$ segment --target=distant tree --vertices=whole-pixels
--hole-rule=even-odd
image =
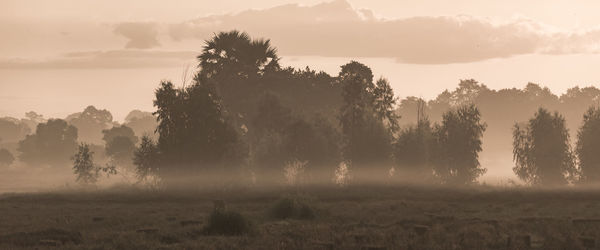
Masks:
[[[564,117],[556,112],[552,114],[543,108],[539,108],[534,117],[529,120],[527,126],[523,127],[515,124],[513,131],[513,156],[515,163],[513,170],[519,178],[531,184],[546,185],[562,185],[567,184],[569,180],[574,178],[576,174],[575,159],[570,147],[569,140],[569,135]]]
[[[581,177],[580,181],[589,183],[600,182],[600,108],[596,107],[590,107],[583,117],[583,123],[578,132],[577,137],[577,142],[575,151],[579,161],[580,173]]]
[[[29,127],[30,131],[34,131],[39,123],[43,123],[47,121],[43,116],[43,115],[37,113],[33,111],[30,111],[25,113],[25,118],[20,120],[22,123],[27,125]]]
[[[112,115],[109,111],[104,109],[100,110],[93,106],[87,106],[83,112],[69,115],[65,120],[70,124],[74,126],[78,129],[79,133],[80,140],[85,142],[92,143],[100,144],[102,137],[102,130],[106,129],[112,126],[113,119]]]
[[[6,167],[4,166],[9,166],[13,163],[15,159],[13,155],[6,149],[0,149],[0,166]]]
[[[133,130],[129,127],[125,125],[120,125],[122,126],[115,126],[109,129],[102,130],[103,137],[102,138],[105,144],[109,144],[110,142],[118,137],[125,137],[135,144],[138,142],[138,138],[135,134]]]
[[[0,118],[0,139],[2,139],[2,142],[8,143],[9,142],[17,142],[21,140],[27,136],[31,132],[30,128],[26,124],[22,123],[17,119],[8,117]]]
[[[342,86],[342,93],[343,103],[340,109],[340,122],[343,138],[343,152],[345,160],[349,162],[357,179],[371,177],[385,173],[391,159],[391,150],[392,132],[379,117],[385,116],[385,112],[378,113],[375,106],[376,102],[375,90],[376,86],[373,82],[373,75],[371,69],[355,60],[343,66],[339,76],[339,80]],[[382,111],[387,109],[385,104],[378,107],[383,107]],[[379,94],[385,96],[387,96],[387,94]],[[385,93],[388,91],[380,91]]]
[[[435,174],[441,179],[443,183],[464,185],[475,182],[477,178],[486,172],[486,168],[481,168],[479,161],[479,154],[482,150],[482,137],[487,125],[482,122],[480,113],[476,106],[472,105],[465,105],[447,112],[443,115],[442,124],[436,128],[437,147],[434,169]]]
[[[145,181],[148,177],[155,176],[159,176],[160,161],[161,161],[159,152],[158,148],[151,138],[147,136],[143,136],[140,145],[136,148],[133,159],[133,163],[136,167],[136,175],[140,181]]]
[[[102,131],[103,135],[104,133],[103,140],[105,144],[106,155],[110,157],[118,164],[125,165],[130,165],[138,138],[134,133],[132,129],[124,125],[121,126],[116,126],[110,129],[104,130]]]
[[[124,125],[131,128],[134,132],[137,137],[141,137],[147,135],[154,139],[157,139],[155,132],[157,125],[157,121],[155,116],[150,112],[145,112],[137,110],[133,110],[126,116]]]
[[[84,144],[79,145],[78,152],[72,157],[73,163],[73,170],[76,177],[76,181],[82,184],[88,185],[91,184],[96,184],[100,175],[100,172],[104,172],[109,175],[116,174],[116,169],[114,166],[108,165],[104,168],[99,166],[94,163],[93,156],[94,153],[90,151],[89,146],[83,143]]]
[[[77,149],[77,128],[67,124],[64,120],[56,119],[51,119],[44,123],[38,124],[35,134],[29,135],[23,140],[19,142],[18,150],[20,153],[20,160],[30,165],[46,164],[54,167],[64,165],[68,163],[70,158]]]

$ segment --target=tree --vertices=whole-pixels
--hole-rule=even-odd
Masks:
[[[29,135],[23,140],[19,142],[18,150],[20,153],[19,157],[21,161],[30,165],[45,164],[56,167],[66,164],[77,149],[77,139],[78,133],[75,127],[67,124],[64,120],[56,119],[51,119],[44,123],[38,124],[35,134]]]
[[[0,149],[0,166],[9,166],[13,163],[15,159],[13,155],[6,149]]]
[[[157,121],[155,116],[150,112],[145,112],[137,110],[133,110],[126,116],[124,125],[131,128],[134,132],[137,137],[140,137],[146,135],[150,136],[153,140],[157,138],[155,132],[157,125]]]
[[[4,142],[17,142],[21,140],[27,136],[31,131],[29,127],[26,124],[22,123],[17,119],[8,117],[3,117],[5,118],[0,118],[0,139]]]
[[[577,142],[575,151],[578,159],[579,159],[579,164],[581,181],[584,182],[592,183],[600,181],[600,108],[596,107],[590,107],[584,115],[582,125],[579,130],[577,136]]]
[[[417,179],[421,181],[431,176],[433,171],[433,165],[434,163],[432,159],[436,148],[436,140],[433,129],[428,119],[424,119],[419,121],[416,126],[409,126],[400,133],[394,144],[394,157],[396,165],[397,175],[406,180],[413,180]]]
[[[148,178],[152,176],[159,176],[160,161],[160,157],[158,148],[151,138],[147,136],[143,136],[140,145],[135,150],[133,159],[133,163],[136,167],[136,175],[140,181],[144,181]]]
[[[519,178],[531,184],[546,185],[563,185],[575,177],[576,171],[574,157],[570,147],[569,139],[569,135],[564,117],[556,112],[552,114],[543,108],[539,108],[532,119],[531,118],[525,127],[515,124],[513,130],[513,158],[515,162],[515,166],[513,170]]]
[[[89,106],[85,108],[83,112],[69,115],[65,120],[70,124],[74,126],[78,129],[79,133],[80,140],[85,142],[92,143],[96,143],[100,145],[102,136],[102,130],[106,129],[112,126],[113,119],[112,115],[109,111],[104,109],[100,110],[93,106]]]
[[[224,163],[233,160],[225,158],[239,154],[231,152],[238,150],[239,139],[236,130],[231,126],[226,117],[221,102],[212,85],[203,83],[196,79],[195,83],[187,87],[178,89],[169,82],[162,82],[160,86],[156,91],[156,97],[154,104],[157,108],[156,114],[159,122],[157,129],[159,137],[157,146],[166,165],[161,166],[161,178],[178,177],[188,175],[195,176],[224,170]]]
[[[399,121],[400,117],[395,111],[397,99],[394,95],[393,90],[387,79],[381,77],[376,83],[375,89],[373,94],[375,99],[374,102],[374,108],[378,119],[386,122],[391,131],[392,132],[396,132],[399,128],[398,119]]]
[[[343,151],[344,157],[350,164],[357,178],[366,178],[378,175],[383,174],[389,165],[391,150],[392,133],[390,129],[384,125],[384,121],[380,118],[387,114],[376,112],[386,110],[386,105],[378,105],[382,110],[376,110],[376,95],[374,94],[376,86],[373,82],[373,75],[371,69],[364,65],[355,61],[353,61],[341,67],[342,69],[338,77],[342,88],[342,93],[343,103],[340,109],[340,124],[342,129],[343,141]],[[381,93],[386,93],[387,91],[380,90]],[[380,96],[387,96],[387,94],[380,94]],[[386,85],[382,83],[381,86]]]
[[[486,128],[486,124],[482,122],[480,113],[476,106],[472,105],[464,105],[456,109],[446,112],[443,116],[441,125],[437,127],[435,132],[437,148],[435,154],[436,155],[434,171],[436,176],[440,178],[443,183],[463,185],[474,182],[477,178],[485,173],[486,169],[481,167],[479,161],[479,154],[482,150],[482,141],[481,139]]]
[[[221,32],[205,43],[207,44],[203,47],[202,54],[197,57],[200,62],[200,77],[204,80],[210,78],[229,76],[245,78],[251,78],[266,71],[279,68],[277,52],[275,48],[271,47],[269,40],[252,40],[247,33],[234,30],[229,32]]]
[[[133,156],[133,152],[135,151],[135,145],[139,139],[135,135],[132,129],[124,125],[120,126],[116,126],[110,129],[104,130],[101,132],[104,134],[103,138],[105,145],[106,155],[113,158],[114,161],[118,164],[129,165]]]
[[[82,184],[88,185],[92,184],[96,184],[100,175],[100,172],[104,172],[109,175],[117,173],[115,167],[111,165],[107,165],[107,166],[103,168],[95,164],[93,158],[93,152],[89,148],[88,144],[83,143],[79,145],[77,153],[72,157],[73,163],[73,171],[76,176],[76,181]]]

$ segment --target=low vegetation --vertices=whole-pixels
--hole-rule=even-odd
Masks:
[[[233,190],[227,194],[215,191],[153,192],[118,190],[80,193],[8,194],[0,196],[0,211],[2,215],[0,231],[0,249],[34,248],[39,249],[270,249],[278,248],[295,249],[590,249],[600,246],[600,195],[593,190],[568,189],[494,188],[489,187],[463,188],[393,186],[384,187],[366,186],[350,186],[345,188],[306,188],[303,192],[313,198],[310,207],[318,207],[318,216],[311,220],[290,219],[278,221],[267,215],[276,206],[294,204],[291,199],[282,199],[281,195],[291,190]],[[207,197],[220,197],[227,201],[227,211],[215,211],[213,200]],[[39,204],[44,204],[44,209],[39,209]]]

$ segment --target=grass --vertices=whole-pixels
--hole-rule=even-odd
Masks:
[[[487,187],[465,188],[396,186],[351,186],[346,188],[308,187],[301,190],[269,189],[232,189],[227,191],[153,192],[134,190],[83,192],[62,192],[0,195],[0,249],[240,249],[498,249],[591,249],[600,247],[600,189],[565,189],[555,190]],[[215,198],[226,200],[228,211],[215,212],[212,202]],[[299,219],[303,202],[316,215],[310,220]],[[274,219],[272,212],[278,206],[285,216]]]

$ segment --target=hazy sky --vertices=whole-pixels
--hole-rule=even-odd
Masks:
[[[194,57],[201,49],[203,40],[215,32],[236,29],[247,31],[251,36],[270,38],[283,58],[283,64],[296,67],[307,66],[337,75],[339,66],[354,58],[369,65],[377,75],[387,77],[400,97],[413,95],[431,98],[445,89],[454,88],[461,78],[474,78],[493,88],[523,87],[527,82],[535,82],[549,87],[558,94],[573,86],[598,85],[600,77],[600,17],[597,13],[600,1],[483,1],[475,0],[435,1],[431,0],[405,1],[352,0],[331,2],[290,0],[222,1],[185,0],[173,1],[143,0],[106,0],[102,1],[80,0],[0,0],[0,116],[22,117],[26,111],[34,110],[51,117],[60,117],[79,111],[90,104],[109,109],[119,121],[132,109],[152,110],[153,90],[163,78],[179,82],[185,66],[196,67]]]

